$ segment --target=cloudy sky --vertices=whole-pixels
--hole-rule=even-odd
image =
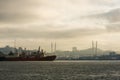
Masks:
[[[50,49],[50,44],[51,42],[55,43],[56,41],[57,45],[57,49],[62,50],[69,50],[74,46],[78,47],[78,49],[83,49],[91,47],[91,44],[92,40],[96,41],[96,39],[99,43],[99,48],[105,49],[116,50],[120,50],[120,42],[119,44],[120,38],[120,0],[0,0],[0,45],[1,47],[7,45],[7,44],[13,46],[14,41],[16,38],[17,47],[19,46],[26,47],[29,49],[37,48],[39,44],[43,48],[49,51]]]

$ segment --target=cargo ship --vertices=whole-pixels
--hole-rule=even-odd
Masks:
[[[40,57],[39,58],[33,57],[25,57],[27,58],[23,57],[0,57],[0,61],[51,61],[55,60],[56,56],[54,55],[50,56]]]
[[[34,52],[29,52],[29,53],[25,51],[21,51],[21,53],[20,53],[16,51],[16,53],[13,53],[12,51],[6,56],[0,56],[0,61],[52,61],[56,59],[56,55],[52,55],[46,56],[48,55],[45,56],[46,53],[45,53],[42,48],[41,51],[39,46],[38,51]]]

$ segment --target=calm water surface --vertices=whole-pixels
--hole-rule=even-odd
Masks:
[[[120,61],[62,61],[44,62],[35,61],[31,62],[27,61],[28,62],[0,62],[0,80],[120,80]]]

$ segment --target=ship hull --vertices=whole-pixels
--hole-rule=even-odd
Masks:
[[[26,58],[20,57],[2,57],[1,56],[0,61],[52,61],[56,59],[56,56],[54,55],[52,56],[48,56],[36,58],[35,57],[31,58],[27,57]]]

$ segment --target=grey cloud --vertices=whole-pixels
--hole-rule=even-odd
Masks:
[[[109,22],[106,26],[106,30],[109,32],[120,32],[120,8],[116,9],[115,9],[108,12],[100,15],[100,17],[102,17],[108,20]]]
[[[105,18],[109,20],[111,22],[119,22],[120,20],[120,8],[116,9],[115,9],[108,12],[100,15],[100,16]]]
[[[120,23],[115,23],[117,24],[110,24],[106,26],[107,31],[110,32],[120,32]]]
[[[106,19],[111,22],[119,22],[120,20],[120,8],[116,8],[118,9],[114,9],[107,12],[105,12],[98,14],[90,15],[86,17],[90,18],[95,18],[102,19]]]
[[[82,29],[76,29],[68,30],[54,31],[46,31],[42,30],[44,31],[40,30],[41,31],[37,30],[38,31],[32,30],[23,29],[13,28],[1,28],[0,31],[0,37],[3,38],[42,38],[55,39],[53,38],[57,39],[58,37],[58,39],[62,38],[60,39],[65,38],[63,39],[68,38],[82,37],[92,35],[99,34],[102,32],[100,30],[96,30]]]
[[[95,18],[99,20],[99,19],[107,20],[109,22],[105,25],[106,29],[108,32],[120,32],[120,8],[114,9],[107,12],[105,12],[100,14],[94,14],[94,15],[90,15],[86,17],[86,18]],[[85,17],[84,18],[85,18]]]
[[[3,23],[23,23],[36,20],[37,18],[37,16],[32,15],[28,14],[24,13],[26,14],[19,14],[13,13],[15,14],[5,13],[1,14],[0,12],[0,22]]]
[[[107,6],[111,7],[115,7],[115,6],[119,5],[120,0],[119,2],[119,0],[91,0],[90,2],[93,4],[98,5],[96,6],[100,5],[106,7]]]
[[[19,23],[23,22],[27,22],[32,21],[38,19],[38,16],[34,14],[34,9],[37,4],[35,3],[33,2],[35,1],[29,0],[0,0],[0,22],[5,23],[14,23],[19,22]]]

